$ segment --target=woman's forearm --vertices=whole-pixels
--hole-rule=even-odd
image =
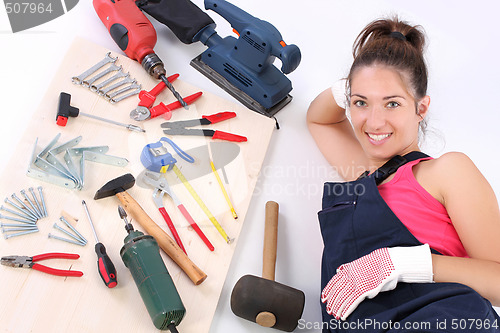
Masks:
[[[492,261],[479,259],[455,257],[437,255],[432,254],[434,282],[454,282],[463,284],[472,288],[482,296],[487,299],[495,306],[500,306],[500,263]]]
[[[346,119],[345,109],[338,106],[332,94],[331,89],[327,89],[319,94],[311,103],[307,112],[307,122],[310,124],[315,124],[326,125],[338,123]]]

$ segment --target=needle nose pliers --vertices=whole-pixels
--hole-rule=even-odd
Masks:
[[[81,277],[83,274],[83,272],[70,270],[61,270],[52,268],[36,263],[38,261],[49,259],[77,259],[80,257],[78,254],[62,253],[47,253],[30,257],[28,256],[5,256],[1,258],[1,264],[6,266],[17,267],[25,267],[34,269],[43,272],[54,275],[60,276],[64,276]]]

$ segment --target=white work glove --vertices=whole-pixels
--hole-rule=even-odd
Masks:
[[[418,246],[385,248],[378,249],[358,259],[340,266],[337,272],[324,288],[321,295],[321,301],[326,304],[326,312],[338,319],[345,320],[365,298],[374,298],[379,292],[393,290],[399,281],[409,283],[428,283],[433,282],[432,262],[430,248],[428,244]]]

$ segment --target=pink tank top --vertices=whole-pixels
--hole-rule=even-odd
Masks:
[[[454,227],[445,207],[422,187],[417,181],[412,171],[412,167],[420,162],[432,158],[425,158],[409,162],[399,168],[392,179],[388,182],[378,186],[379,191],[382,197],[394,213],[407,228],[420,242],[429,244],[430,246],[444,255],[460,257],[468,257],[461,241]]]

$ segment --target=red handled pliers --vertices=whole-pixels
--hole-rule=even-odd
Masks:
[[[199,125],[206,125],[213,124],[236,117],[236,112],[221,112],[213,115],[205,115],[200,119],[186,120],[182,121],[168,122],[161,124],[161,128],[167,128],[163,132],[169,135],[199,135],[212,138],[213,139],[217,139],[236,142],[243,142],[247,141],[247,137],[212,129],[188,129],[185,127],[191,127]]]
[[[77,259],[80,257],[78,254],[60,253],[45,253],[47,254],[42,254],[31,257],[27,256],[5,256],[1,258],[1,264],[6,266],[17,267],[25,267],[34,269],[43,272],[54,275],[60,276],[64,276],[81,277],[83,274],[83,272],[70,270],[61,270],[52,268],[36,263],[38,261],[49,259]]]
[[[166,84],[162,80],[150,91],[141,90],[139,94],[139,103],[136,109],[132,110],[130,114],[131,118],[137,121],[142,121],[164,115],[164,118],[168,120],[171,118],[171,112],[176,109],[182,107],[181,103],[178,101],[166,105],[162,102],[153,107],[153,105],[158,95],[166,88]],[[187,104],[191,104],[201,96],[203,92],[198,92],[189,96],[188,96],[183,99]],[[179,74],[175,74],[168,77],[167,80],[172,83],[174,81],[179,77]]]

